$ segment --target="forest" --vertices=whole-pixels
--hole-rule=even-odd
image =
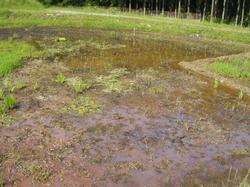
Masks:
[[[208,20],[206,21],[221,23],[219,22],[228,23],[232,23],[236,25],[249,26],[250,8],[250,1],[242,0],[38,0],[48,6],[52,5],[67,6],[91,6],[120,7],[123,11],[134,12],[140,12],[144,14],[157,15],[163,15],[172,16],[180,18],[197,18],[203,21]]]

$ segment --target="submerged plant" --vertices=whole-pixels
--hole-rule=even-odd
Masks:
[[[242,100],[244,96],[242,89],[239,93],[239,97],[238,95],[239,99],[241,99]]]
[[[15,96],[7,96],[4,100],[4,104],[6,109],[12,109],[16,107],[16,100]]]
[[[216,90],[219,86],[219,80],[216,79],[214,83],[214,87]]]
[[[61,73],[57,75],[57,82],[60,82],[58,83],[63,84],[64,83],[66,79],[64,75]]]

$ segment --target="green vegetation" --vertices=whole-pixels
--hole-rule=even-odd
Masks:
[[[0,111],[0,127],[6,127],[10,125],[11,125],[14,120],[15,119],[11,116],[7,114],[3,113],[2,112],[2,115]],[[1,111],[1,106],[0,105],[0,109]]]
[[[16,107],[16,100],[15,96],[8,96],[4,98],[4,102],[6,109],[12,109]]]
[[[63,84],[66,80],[65,76],[61,73],[57,75],[57,82],[60,82],[58,83]]]
[[[0,41],[0,77],[2,77],[6,75],[7,74],[11,73],[14,69],[20,65],[20,61],[25,57],[30,57],[34,49],[33,47],[25,43],[21,42],[2,41]]]
[[[0,101],[3,97],[4,95],[4,89],[0,88]]]
[[[0,0],[0,7],[15,9],[19,9],[21,8],[26,9],[30,9],[32,6],[32,9],[43,9],[43,8],[42,4],[35,0]]]
[[[101,85],[105,87],[103,90],[104,92],[109,93],[115,92],[119,93],[124,92],[130,92],[129,86],[125,80],[124,81],[120,79],[121,77],[125,76],[128,72],[126,68],[119,68],[112,70],[109,75],[106,76],[102,75],[96,78],[96,81]]]
[[[41,182],[44,182],[49,179],[49,178],[52,174],[52,173],[48,168],[38,165],[33,165],[31,168],[31,174],[32,174],[34,179]]]
[[[62,37],[57,37],[56,40],[58,42],[62,41],[66,41],[66,38]]]
[[[82,114],[86,113],[91,114],[98,112],[100,112],[103,107],[103,105],[96,103],[94,99],[93,98],[88,96],[83,96],[85,97],[80,97],[74,100],[71,106],[69,107],[65,107],[62,109],[66,112],[70,112],[74,111],[79,113],[77,114]]]
[[[12,10],[8,11],[4,10],[0,19],[0,27],[13,27],[36,26],[87,26],[114,28],[126,29],[144,31],[159,32],[177,35],[185,35],[194,36],[217,39],[237,41],[245,43],[250,43],[250,38],[245,36],[250,33],[249,28],[236,28],[232,25],[218,24],[214,23],[202,22],[191,20],[176,19],[165,17],[158,16],[152,17],[153,16],[132,15],[127,13],[121,14],[119,13],[120,17],[114,17],[102,15],[84,15],[85,20],[78,17],[81,15],[81,9],[70,9],[60,8],[60,10],[73,10],[79,12],[79,14],[71,15],[69,14],[62,16],[53,10],[57,8],[41,10],[36,11],[30,10]],[[96,8],[92,11],[101,12],[103,11],[98,8]],[[82,10],[85,12],[86,8]]]
[[[241,92],[240,90],[239,95],[239,99],[241,99],[242,100],[244,95],[242,90]]]
[[[235,78],[245,79],[250,80],[250,57],[248,56],[243,56],[245,57],[234,58],[230,58],[224,61],[217,61],[211,64],[207,65],[208,69],[217,73],[221,75],[223,75]]]
[[[83,84],[82,80],[78,80],[74,86],[75,90],[79,93],[81,93],[83,90]]]
[[[216,79],[214,83],[214,87],[216,90],[219,86],[219,81]]]

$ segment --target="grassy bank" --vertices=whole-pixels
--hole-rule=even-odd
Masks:
[[[128,29],[132,30],[134,29],[142,31],[158,32],[179,35],[183,35],[215,39],[235,41],[245,43],[250,43],[250,29],[248,28],[235,27],[231,25],[219,24],[212,23],[212,24],[206,22],[202,23],[196,20],[177,19],[158,16],[146,16],[123,13],[119,13],[118,9],[110,10],[95,8],[58,8],[42,9],[34,11],[35,10],[21,9],[23,10],[12,9],[0,9],[0,28],[22,27],[27,26],[88,26],[112,28]],[[113,13],[119,16],[113,17],[101,14],[99,15],[90,15],[89,12],[100,13],[107,13],[105,14]],[[76,11],[76,14],[64,14],[56,12],[54,10]]]
[[[241,79],[246,79],[250,80],[250,57],[248,56],[241,56],[243,57],[234,58],[230,58],[224,61],[217,61],[211,64],[207,65],[207,68],[212,71],[218,73],[218,74],[230,77]]]
[[[14,70],[14,69],[20,65],[20,63],[21,59],[27,57],[31,56],[34,50],[35,49],[31,46],[25,43],[19,42],[14,42],[10,40],[8,41],[1,41],[0,44],[0,77],[2,77],[7,74],[8,74]]]

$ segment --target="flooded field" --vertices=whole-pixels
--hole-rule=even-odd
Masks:
[[[6,80],[15,84],[21,80],[26,83],[26,87],[13,92],[18,101],[18,107],[6,118],[14,123],[0,129],[0,163],[1,179],[8,186],[142,186],[235,186],[240,183],[249,172],[250,164],[250,159],[249,155],[250,145],[249,123],[250,109],[248,101],[241,100],[222,87],[215,89],[213,83],[192,75],[178,67],[178,61],[192,61],[197,59],[215,57],[249,50],[249,48],[235,48],[230,44],[216,43],[216,41],[203,41],[197,38],[180,38],[168,36],[161,36],[143,37],[143,33],[137,34],[124,31],[102,30],[93,30],[86,28],[39,28],[39,32],[35,28],[24,30],[6,30],[0,34],[1,40],[14,35],[16,39],[28,41],[39,50],[47,50],[45,54],[50,53],[44,58],[26,59],[22,66],[9,76],[1,79],[0,88]],[[66,37],[67,41],[63,42],[54,41],[57,36]],[[57,77],[61,73],[66,79],[60,84]],[[221,46],[231,46],[222,50]],[[76,88],[82,87],[81,92]]]

